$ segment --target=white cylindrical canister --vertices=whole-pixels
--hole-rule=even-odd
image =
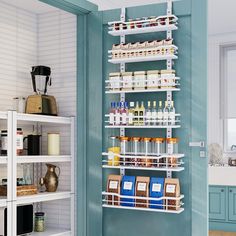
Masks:
[[[60,155],[60,133],[48,133],[48,155],[53,155],[55,156]]]

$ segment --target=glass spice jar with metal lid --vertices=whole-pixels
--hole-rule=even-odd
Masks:
[[[165,138],[152,138],[152,149],[153,155],[158,157],[165,153]],[[164,163],[164,158],[160,158],[162,159],[155,159],[153,162],[153,166],[156,167],[161,167],[161,163]]]
[[[160,76],[159,71],[160,70],[149,70],[151,71],[147,71],[147,89],[159,88],[161,84]]]
[[[134,72],[134,80],[133,78],[134,84],[134,89],[137,90],[144,90],[146,86],[146,71],[138,71]]]
[[[123,72],[122,75],[122,90],[132,90],[133,86],[133,73],[131,72]]]
[[[109,77],[110,90],[114,90],[115,91],[120,90],[121,84],[121,73],[117,72],[113,72],[115,73],[111,73],[110,72]]]
[[[120,151],[121,155],[125,156],[129,154],[129,137],[120,137],[120,149],[121,147]],[[129,158],[123,157],[121,158],[120,159],[121,165],[125,165],[123,166],[127,165],[128,162],[129,164]]]
[[[35,224],[34,231],[37,232],[44,232],[45,230],[45,213],[43,212],[36,212],[35,215]]]
[[[140,137],[132,137],[131,140],[131,155],[138,156],[140,155]],[[138,159],[136,158],[131,158],[130,163],[133,166],[137,166],[138,164]]]
[[[178,154],[178,147],[179,139],[177,138],[168,138],[166,139],[167,145],[167,153],[170,154]]]
[[[108,157],[108,163],[106,163],[110,166],[119,166],[120,162],[120,156],[119,158],[120,150],[120,146],[118,142],[118,138],[115,136],[110,136],[109,139]]]
[[[152,160],[153,159],[149,158],[152,154],[152,151],[151,138],[146,137],[144,138],[143,139],[143,145],[144,157],[142,159],[142,166],[145,167],[152,167]]]

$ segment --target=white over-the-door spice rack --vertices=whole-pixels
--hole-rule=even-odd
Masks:
[[[129,29],[128,28],[116,30],[111,26],[116,23],[127,24],[125,18],[126,8],[121,8],[121,17],[120,21],[108,23],[109,27],[108,33],[113,36],[120,36],[120,43],[124,44],[126,35],[160,32],[166,32],[167,39],[172,39],[172,31],[178,29],[177,24],[166,25],[150,27]],[[137,199],[146,201],[157,200],[155,201],[164,200],[170,200],[179,201],[179,210],[171,210],[161,209],[133,207],[126,207],[118,205],[116,200],[117,198],[121,199],[121,196],[114,193],[102,192],[103,199],[102,201],[103,207],[110,208],[151,211],[178,214],[184,211],[182,200],[185,197],[182,195],[178,198],[163,197],[156,199],[140,197],[130,197],[124,196],[123,198]],[[176,54],[166,55],[142,56],[126,58],[113,58],[109,55],[108,62],[114,64],[120,64],[120,72],[125,72],[125,64],[129,63],[155,61],[164,61],[165,59],[168,71],[172,69],[173,61],[179,58]],[[179,161],[175,167],[169,167],[167,162],[165,167],[157,168],[134,166],[124,166],[120,165],[116,166],[112,166],[108,165],[108,152],[102,152],[103,158],[102,167],[109,169],[120,169],[121,175],[124,175],[126,169],[158,171],[165,171],[168,179],[172,177],[172,172],[179,172],[184,170],[183,163],[185,162]],[[126,91],[118,90],[111,90],[109,86],[109,80],[106,80],[106,94],[120,94],[120,102],[125,102],[125,94],[130,93],[139,93],[162,92],[166,92],[166,98],[169,103],[172,101],[172,92],[180,91],[180,88],[165,88],[163,89],[157,88],[149,90],[130,90]],[[149,129],[151,128],[166,129],[166,138],[172,138],[172,129],[181,128],[180,124],[170,126],[123,126],[105,125],[105,128],[120,128],[120,136],[125,136],[125,128],[137,129],[144,128]],[[162,17],[172,17],[177,21],[178,18],[172,14],[172,8],[173,0],[166,0],[167,6],[167,15]],[[179,160],[185,156],[184,154],[176,154],[170,155]],[[168,157],[168,154],[162,154],[162,157],[156,157],[150,156],[149,158],[157,159],[159,158]],[[121,158],[132,158],[132,155],[124,156],[120,155]],[[108,196],[112,197],[112,201],[108,205]],[[175,45],[170,45],[174,47],[177,52],[178,48]],[[175,80],[181,80],[177,76]],[[105,115],[106,119],[110,116],[109,115]],[[119,204],[123,201],[119,199]],[[111,49],[108,54],[112,53]],[[108,123],[107,119],[104,123]],[[177,124],[180,120],[176,120]],[[178,113],[176,116],[180,116]]]
[[[16,211],[18,205],[22,205],[67,199],[70,203],[70,221],[70,227],[67,229],[60,229],[60,227],[50,228],[46,228],[45,232],[39,233],[34,232],[30,235],[47,236],[75,236],[75,121],[74,117],[59,117],[35,115],[17,113],[14,111],[10,111],[6,112],[0,112],[0,120],[4,120],[7,121],[8,138],[8,151],[7,156],[0,156],[0,165],[7,165],[7,178],[8,180],[7,197],[0,197],[0,207],[7,207],[8,217],[7,231],[9,235],[16,236],[16,228],[17,222]],[[52,156],[43,155],[37,156],[16,156],[16,132],[18,124],[38,124],[42,125],[49,124],[59,126],[65,126],[69,127],[70,133],[70,152],[68,155]],[[70,163],[70,191],[58,191],[54,193],[43,192],[34,195],[17,197],[16,187],[17,169],[17,164],[22,164],[25,163]]]

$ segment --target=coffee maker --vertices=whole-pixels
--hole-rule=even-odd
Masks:
[[[28,96],[26,104],[26,113],[31,114],[35,114],[48,115],[57,116],[57,106],[55,97],[47,95],[47,85],[51,86],[51,71],[50,67],[42,66],[33,66],[32,69],[31,75],[32,79],[33,90],[36,94]],[[36,75],[38,80],[39,84],[43,84],[42,83],[45,78],[45,82],[44,89],[42,90],[37,89],[36,84]]]

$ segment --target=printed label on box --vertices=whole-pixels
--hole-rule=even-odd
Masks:
[[[132,190],[132,184],[134,183],[130,182],[124,182],[124,190]]]
[[[161,186],[163,185],[159,184],[153,184],[152,189],[153,192],[161,192]]]
[[[109,185],[109,189],[117,189],[118,187],[118,181],[110,181]]]
[[[146,185],[148,184],[144,183],[138,183],[138,185],[137,190],[140,191],[146,191]]]
[[[166,192],[169,193],[175,193],[175,190],[176,186],[174,185],[167,184],[166,188]]]

